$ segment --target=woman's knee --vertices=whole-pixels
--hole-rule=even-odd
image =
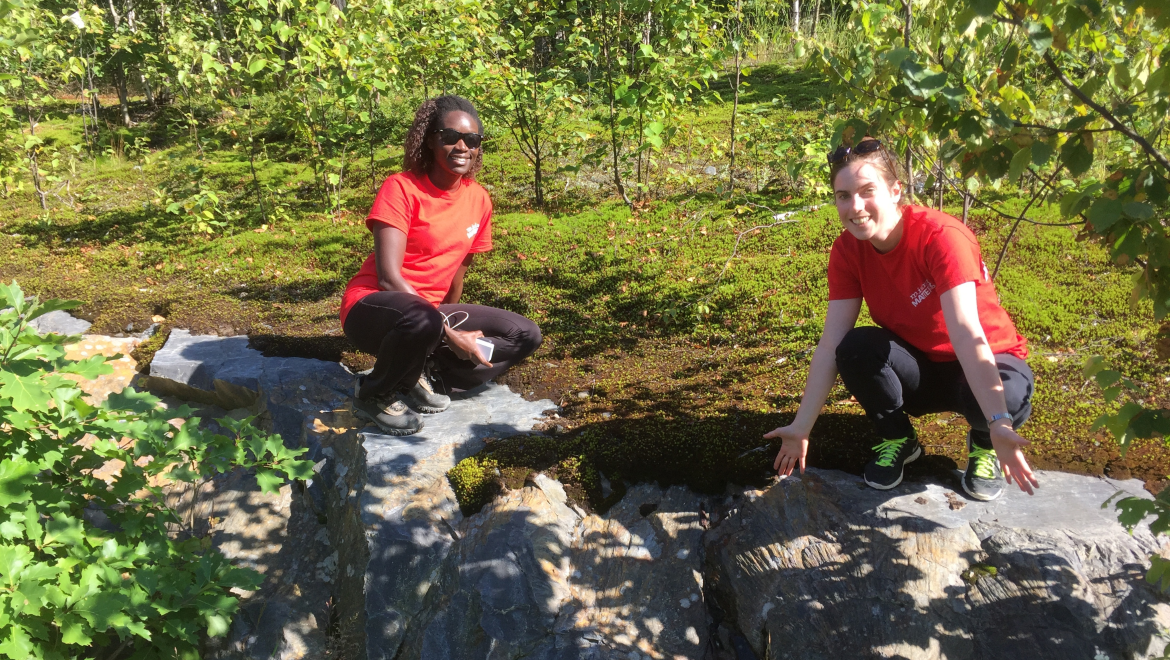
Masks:
[[[412,337],[428,340],[438,340],[442,334],[444,322],[442,315],[433,305],[420,298],[416,301],[412,301],[402,309],[403,315],[398,324],[398,330]]]
[[[524,317],[524,323],[521,324],[517,339],[517,344],[521,351],[525,356],[530,355],[538,349],[544,340],[539,326],[534,322]]]

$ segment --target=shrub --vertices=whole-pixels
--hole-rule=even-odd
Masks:
[[[78,301],[27,301],[16,282],[0,289],[8,308],[0,312],[0,656],[20,660],[31,658],[197,658],[200,633],[225,634],[238,602],[229,589],[256,590],[262,577],[252,569],[234,567],[204,539],[181,533],[181,518],[166,505],[163,490],[170,481],[193,482],[239,467],[253,469],[264,492],[276,491],[286,478],[306,478],[312,464],[296,459],[304,450],[286,449],[279,436],[263,434],[248,421],[218,420],[231,436],[201,430],[189,407],[164,410],[156,397],[128,389],[97,404],[87,399],[75,381],[113,372],[101,355],[78,361],[66,359],[64,346],[78,338],[52,334],[39,337],[28,322],[50,311],[78,306]],[[98,478],[97,469],[121,466],[114,477]],[[167,422],[173,418],[188,418],[180,426]]]

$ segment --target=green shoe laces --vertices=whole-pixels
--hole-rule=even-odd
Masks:
[[[902,447],[909,439],[909,437],[896,439],[886,440],[871,449],[878,452],[877,465],[883,467],[890,467],[894,462]]]
[[[973,473],[975,477],[983,479],[996,479],[995,466],[995,455],[993,450],[985,449],[978,447],[972,447],[969,453],[969,461],[974,461],[974,466]]]

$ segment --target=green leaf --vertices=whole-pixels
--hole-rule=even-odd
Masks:
[[[106,357],[101,355],[95,355],[86,359],[78,361],[68,361],[58,366],[58,371],[62,373],[67,373],[76,374],[87,380],[91,380],[103,375],[114,373],[113,367],[106,363]]]
[[[26,318],[26,322],[32,320],[50,312],[73,309],[83,304],[82,301],[76,300],[51,299],[37,305]]]
[[[1036,141],[1031,144],[1032,163],[1038,167],[1043,167],[1050,161],[1055,151],[1052,146],[1045,142]]]
[[[1013,181],[1019,178],[1027,170],[1033,159],[1031,147],[1020,148],[1011,159],[1008,178]]]
[[[1078,6],[1074,4],[1068,4],[1065,9],[1065,18],[1062,29],[1065,34],[1070,36],[1089,23],[1090,17]]]
[[[248,72],[250,75],[254,75],[263,69],[267,63],[263,58],[257,58],[251,62],[248,68]]]
[[[1146,517],[1155,511],[1157,506],[1155,502],[1144,498],[1134,497],[1128,497],[1122,499],[1117,502],[1116,507],[1120,512],[1118,518],[1119,522],[1130,531]]]
[[[1153,218],[1155,214],[1155,210],[1150,204],[1143,202],[1131,202],[1124,205],[1123,210],[1125,215],[1133,219],[1141,221],[1145,221]]]
[[[42,545],[49,545],[55,543],[60,543],[70,547],[81,547],[84,542],[84,526],[80,520],[60,512],[52,514],[51,519],[45,522],[46,534]]]
[[[0,376],[0,397],[11,398],[11,404],[17,411],[32,410],[46,410],[51,397],[42,386],[39,378],[32,376],[20,376],[8,371],[1,371]]]
[[[12,504],[25,501],[31,498],[30,486],[36,483],[35,475],[39,472],[37,465],[21,457],[0,460],[0,508],[6,508]]]
[[[256,479],[262,493],[269,494],[277,492],[285,481],[276,471],[269,469],[256,468]]]
[[[1065,142],[1061,149],[1061,161],[1073,176],[1078,176],[1088,171],[1093,162],[1093,155],[1080,135]]]
[[[1002,145],[997,144],[992,147],[983,153],[981,157],[981,162],[989,178],[993,180],[999,179],[1009,172],[1012,155],[1008,149]]]
[[[74,611],[93,627],[96,632],[103,632],[112,627],[116,628],[124,628],[131,620],[124,610],[129,605],[127,597],[120,593],[108,591],[101,591],[86,598],[75,606]]]
[[[71,614],[67,614],[60,620],[59,624],[62,634],[62,642],[70,645],[87,646],[92,644],[93,639],[88,635],[89,630],[83,621],[78,616]]]
[[[1026,25],[1029,40],[1034,49],[1038,54],[1042,54],[1052,45],[1053,37],[1051,30],[1042,23],[1029,21]]]
[[[1089,209],[1088,214],[1088,219],[1093,226],[1094,230],[1100,233],[1104,233],[1118,221],[1122,218],[1123,208],[1122,203],[1118,200],[1101,197],[1095,201]]]
[[[991,17],[1000,4],[1000,0],[968,0],[967,4],[979,17]]]
[[[23,545],[0,545],[0,579],[4,584],[11,585],[18,583],[20,575],[35,559],[31,550]]]
[[[34,651],[36,647],[33,640],[25,628],[15,623],[5,629],[0,629],[0,634],[6,634],[5,638],[0,643],[0,653],[5,655],[12,660],[26,660],[41,655]]]

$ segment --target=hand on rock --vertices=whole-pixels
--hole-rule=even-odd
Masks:
[[[991,439],[1002,471],[1006,480],[1009,484],[1015,481],[1019,488],[1030,495],[1034,494],[1033,489],[1039,487],[1038,481],[1034,475],[1023,453],[1022,448],[1031,442],[1018,435],[1008,424],[996,424],[991,427]]]
[[[763,435],[765,439],[782,438],[782,445],[774,462],[774,467],[780,476],[790,476],[795,468],[799,467],[799,471],[803,474],[805,470],[805,462],[808,445],[808,433],[791,426],[778,428]]]

